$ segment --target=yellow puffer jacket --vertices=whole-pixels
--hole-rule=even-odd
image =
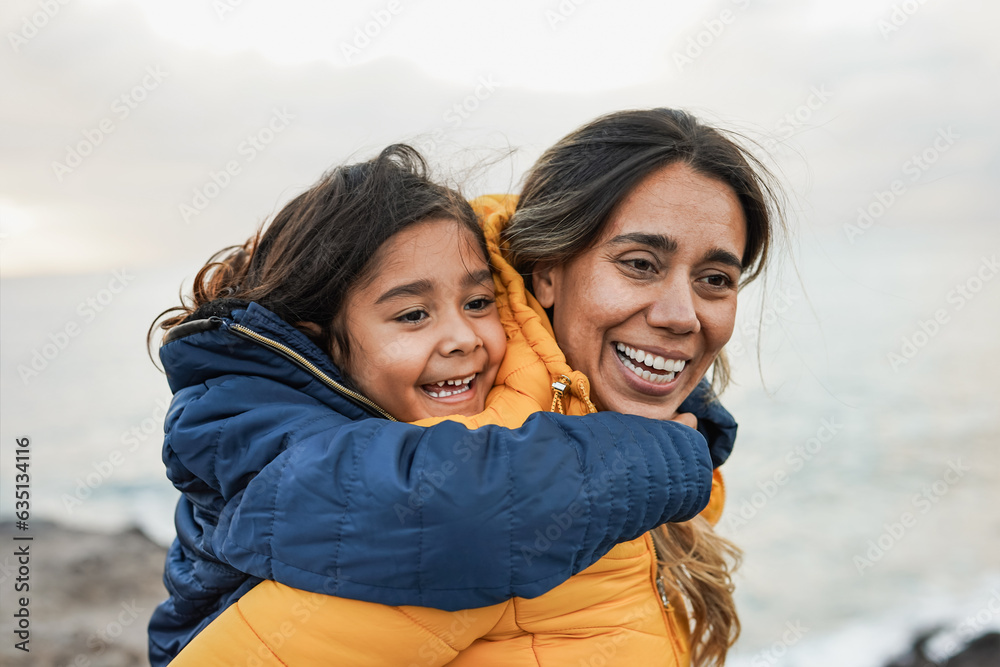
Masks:
[[[178,667],[216,665],[345,665],[470,666],[517,665],[560,666],[564,665],[683,666],[690,664],[688,620],[677,592],[666,590],[667,605],[661,597],[652,539],[648,533],[635,540],[619,544],[597,562],[539,598],[516,598],[491,607],[453,612],[414,606],[395,607],[304,592],[272,581],[264,581],[229,608],[193,640],[170,665]],[[472,418],[450,417],[473,428],[489,423],[517,428],[532,412],[551,407],[574,415],[592,411],[587,377],[568,368],[541,307],[525,289],[520,275],[501,257],[498,237],[516,201],[515,197],[490,196],[472,202],[483,222],[496,275],[497,303],[508,338],[508,348],[485,412]],[[718,520],[725,499],[722,478],[716,469],[710,505],[701,513],[713,523]],[[570,387],[554,401],[551,383],[564,375]],[[441,419],[419,421],[427,426]]]

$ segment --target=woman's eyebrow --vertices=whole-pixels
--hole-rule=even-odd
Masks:
[[[673,252],[677,250],[678,245],[675,240],[666,235],[637,232],[633,232],[616,236],[609,240],[608,244],[616,245],[631,244],[635,243],[648,246],[654,249],[666,252]]]
[[[709,262],[726,264],[735,268],[742,272],[744,267],[742,261],[734,253],[718,247],[710,250],[705,254],[704,261]]]
[[[678,247],[678,242],[667,235],[637,232],[614,236],[608,243],[613,245],[636,244],[644,245],[656,250],[669,253],[675,252]],[[709,250],[705,255],[703,261],[720,263],[728,265],[742,271],[743,267],[742,261],[733,253],[722,248],[716,247]]]
[[[378,297],[375,302],[375,306],[393,299],[405,296],[420,296],[433,290],[433,283],[428,279],[423,279],[391,288]]]

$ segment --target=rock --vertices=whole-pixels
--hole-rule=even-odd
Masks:
[[[7,667],[63,665],[123,667],[148,664],[146,631],[149,618],[156,605],[168,596],[161,581],[166,550],[135,529],[116,534],[90,533],[32,520],[30,532],[16,532],[12,523],[0,524],[0,541],[3,545],[0,558],[0,619],[0,629],[5,639],[0,645],[0,663]],[[25,653],[13,647],[11,621],[21,596],[28,597],[30,617],[29,653]],[[16,593],[12,585],[19,566],[11,545],[29,545],[30,590]],[[15,535],[33,537],[30,541],[13,541]]]
[[[1000,667],[1000,633],[990,632],[971,641],[962,651],[945,662],[943,667]]]
[[[907,654],[889,663],[886,667],[1000,667],[1000,633],[994,632],[986,633],[972,640],[962,648],[959,652],[942,662],[933,661],[926,653],[926,645],[941,629],[935,629],[920,634],[914,641],[913,646]]]

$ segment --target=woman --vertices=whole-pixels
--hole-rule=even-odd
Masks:
[[[487,205],[487,233],[526,280],[552,319],[552,329],[570,367],[585,372],[592,385],[579,378],[568,388],[587,401],[589,393],[599,409],[636,413],[661,419],[672,417],[719,355],[734,326],[737,287],[760,274],[769,247],[771,192],[755,171],[763,169],[723,135],[676,111],[655,110],[612,114],[583,127],[550,149],[532,170],[513,218],[506,220],[510,199]],[[690,650],[696,664],[722,660],[738,629],[725,560],[731,551],[701,519],[666,530],[657,539],[668,576],[662,593],[672,612],[649,619],[649,601],[660,607],[655,587],[637,587],[632,609],[639,616],[622,619],[622,624],[660,625],[654,644],[673,654],[667,664],[685,664]],[[436,628],[431,620],[427,630],[459,655],[457,662],[476,664],[503,641],[528,649],[525,660],[547,650],[522,630],[534,612],[545,615],[547,599],[574,589],[584,615],[597,606],[585,579],[573,580],[534,600],[516,601],[499,613],[473,613],[460,623]],[[270,632],[256,625],[271,651],[304,638],[313,622],[346,601],[331,599],[331,605],[313,595],[289,590],[291,595],[277,598],[301,622]],[[652,563],[652,543],[646,536],[618,546],[594,568],[623,559]],[[611,661],[625,659],[613,634],[609,645],[599,647]],[[436,645],[428,644],[419,664],[441,664]],[[693,611],[690,647],[683,596]],[[353,620],[341,613],[326,617],[318,628],[338,619]],[[557,624],[536,630],[557,634],[567,628]],[[594,617],[583,615],[569,622],[591,624]],[[721,383],[726,373],[722,363],[713,376]],[[262,654],[256,658],[264,664],[274,656]],[[272,603],[265,612],[280,612]]]
[[[572,133],[543,155],[530,172],[512,220],[501,233],[509,259],[551,317],[554,335],[570,366],[591,378],[591,395],[600,409],[665,418],[673,414],[714,363],[714,379],[721,390],[729,377],[722,350],[734,327],[738,288],[756,278],[765,267],[772,231],[771,210],[778,210],[765,167],[723,135],[681,112],[658,109],[610,114]],[[694,664],[714,659],[720,663],[739,630],[724,558],[733,552],[701,518],[685,523],[664,525],[655,535],[661,566],[693,607]],[[681,361],[683,368],[667,380],[658,372],[668,360]]]

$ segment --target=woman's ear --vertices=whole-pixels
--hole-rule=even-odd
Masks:
[[[555,300],[556,284],[558,279],[556,267],[553,265],[536,265],[532,272],[532,286],[534,295],[542,307],[547,309],[552,308]]]

